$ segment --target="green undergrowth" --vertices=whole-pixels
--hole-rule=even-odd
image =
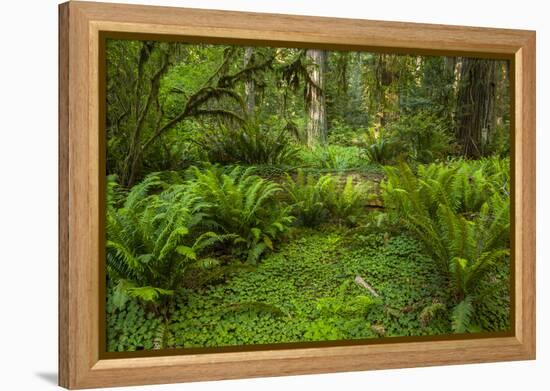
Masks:
[[[108,350],[113,351],[124,351],[165,347],[213,347],[242,345],[426,335],[450,334],[452,330],[447,304],[450,300],[451,291],[432,260],[425,255],[419,242],[403,234],[390,235],[386,233],[366,234],[357,231],[322,226],[316,229],[300,228],[277,252],[272,253],[252,269],[240,271],[224,282],[195,289],[183,289],[178,292],[175,305],[167,319],[148,311],[146,307],[131,299],[123,310],[116,309],[108,301]],[[483,304],[483,316],[476,321],[486,330],[495,331],[508,329],[509,298],[505,288],[495,292]],[[490,285],[508,278],[508,269],[502,266],[489,275],[486,284]],[[359,275],[379,296],[375,295],[355,281]]]
[[[355,174],[370,179],[380,180],[384,174],[383,166],[374,163],[353,167],[345,167],[341,168],[337,167],[321,167],[313,165],[304,164],[296,165],[258,165],[250,166],[252,174],[268,179],[277,181],[283,178],[287,175],[296,175],[298,171],[318,177],[324,175],[329,174],[347,176],[345,175]]]

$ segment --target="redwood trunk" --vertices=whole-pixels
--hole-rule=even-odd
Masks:
[[[314,147],[326,144],[327,136],[327,122],[325,96],[324,94],[327,54],[325,50],[309,49],[306,54],[312,62],[309,72],[310,82],[307,95],[308,105],[307,143],[309,147]]]
[[[456,119],[457,123],[456,135],[461,144],[463,156],[471,158],[478,158],[483,155],[487,142],[494,128],[495,90],[495,62],[491,60],[468,58],[464,58],[462,62],[458,95]]]

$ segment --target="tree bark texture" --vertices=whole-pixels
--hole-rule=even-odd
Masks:
[[[245,82],[246,111],[249,116],[253,116],[255,105],[255,84],[254,80],[251,74]],[[244,68],[248,67],[252,57],[253,53],[253,47],[246,47],[244,55]]]
[[[325,96],[324,90],[325,84],[325,77],[327,58],[327,52],[323,50],[313,49],[308,49],[306,54],[312,63],[309,69],[309,81],[307,89],[308,120],[307,129],[307,143],[309,147],[313,148],[317,146],[326,144],[327,136],[327,122]]]
[[[495,61],[475,58],[463,58],[462,63],[458,93],[456,119],[457,123],[456,134],[461,146],[463,156],[471,158],[478,158],[484,154],[484,149],[494,129],[495,91],[495,78],[496,68]]]

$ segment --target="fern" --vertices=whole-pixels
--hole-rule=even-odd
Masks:
[[[380,132],[377,132],[373,129],[369,129],[364,135],[364,140],[362,144],[364,145],[364,153],[370,162],[381,164],[389,164],[395,161],[398,155],[401,153],[402,149],[399,143]]]
[[[121,203],[125,199],[125,194],[123,189],[117,182],[117,175],[108,175],[106,179],[107,193],[107,208],[111,209],[119,207]]]
[[[449,165],[433,164],[426,166],[419,166],[417,176],[410,167],[403,163],[397,167],[385,167],[387,179],[381,186],[384,202],[390,216],[393,220],[402,223],[422,241],[430,254],[443,270],[447,270],[449,260],[455,257],[470,259],[478,258],[481,254],[494,249],[503,249],[509,246],[507,235],[509,231],[509,198],[496,190],[496,180],[490,175],[479,177],[481,171],[463,167],[478,163],[462,163]],[[478,176],[477,185],[463,186],[464,181],[469,181],[469,176],[472,172]],[[470,192],[484,194],[474,196]],[[483,202],[478,201],[483,197]]]
[[[297,160],[299,149],[293,145],[288,138],[286,129],[275,130],[267,128],[259,123],[248,123],[238,128],[222,127],[205,132],[201,141],[199,142],[206,152],[210,162],[214,163],[229,164],[278,164],[291,163]]]
[[[355,225],[366,212],[364,207],[368,197],[367,193],[368,185],[364,184],[353,184],[353,176],[348,176],[342,190],[337,178],[330,175],[321,176],[316,180],[314,176],[310,174],[306,176],[302,170],[298,168],[295,180],[287,173],[285,188],[292,207],[292,212],[300,224],[307,226],[315,226],[330,219],[339,224]]]
[[[156,287],[148,286],[143,286],[141,287],[130,287],[126,288],[126,291],[129,296],[132,297],[141,299],[145,301],[154,301],[158,300],[162,296],[171,296],[174,294],[174,290],[170,290]]]
[[[303,149],[301,152],[301,159],[306,166],[315,167],[323,169],[338,170],[355,169],[367,163],[360,154],[361,150],[356,147],[344,147],[340,145],[328,145],[323,147],[319,147],[312,149]]]
[[[325,202],[324,197],[324,189],[331,180],[330,176],[324,176],[316,180],[311,174],[306,176],[303,170],[299,169],[294,180],[288,173],[286,178],[285,189],[290,199],[289,200],[292,206],[292,213],[298,220],[301,225],[310,226],[314,226],[326,220],[329,215],[328,207]]]
[[[219,167],[212,166],[202,171],[194,167],[191,170],[193,176],[191,191],[203,204],[208,205],[205,209],[215,224],[214,231],[230,244],[231,252],[253,264],[257,262],[265,252],[273,250],[274,244],[289,228],[294,218],[290,214],[290,208],[282,205],[277,198],[278,194],[282,192],[282,187],[275,183],[252,174],[252,169],[246,169],[238,166],[225,173]]]
[[[453,329],[465,332],[475,308],[473,300],[482,298],[478,287],[496,263],[506,259],[509,254],[510,203],[508,194],[509,176],[500,172],[506,166],[492,160],[471,162],[454,162],[447,166],[440,164],[431,164],[427,166],[419,166],[416,175],[408,165],[403,163],[398,167],[386,167],[387,181],[381,185],[384,200],[390,219],[403,224],[419,239],[437,264],[442,274],[447,277],[453,291],[456,305],[453,315]]]
[[[351,226],[356,225],[362,216],[366,213],[365,206],[367,199],[367,194],[368,184],[354,184],[352,175],[346,177],[346,182],[343,189],[338,189],[338,183],[334,180],[328,181],[323,190],[323,195],[330,214],[339,224],[343,223]]]
[[[155,331],[154,335],[153,344],[153,349],[156,350],[165,349],[171,347],[175,345],[175,339],[174,335],[170,329],[168,323],[164,321],[164,323],[159,324]]]
[[[502,249],[500,250],[493,250],[484,253],[474,260],[470,260],[456,257],[451,260],[449,270],[455,293],[460,299],[475,292],[480,281],[495,263],[497,261],[509,255],[509,249]]]
[[[200,253],[215,242],[224,239],[212,231],[204,232],[208,217],[205,212],[206,204],[200,202],[178,178],[171,179],[178,183],[172,184],[165,180],[158,174],[152,174],[131,189],[122,207],[117,210],[113,205],[107,209],[107,264],[109,280],[114,284],[119,304],[125,304],[124,296],[137,298],[143,301],[161,304],[164,298],[171,296],[182,284],[186,269],[200,260]]]
[[[455,333],[463,333],[467,331],[472,317],[474,312],[474,309],[471,296],[468,296],[453,308],[451,315],[452,321],[452,328]]]

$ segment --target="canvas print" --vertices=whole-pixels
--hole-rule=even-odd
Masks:
[[[493,59],[294,48],[206,44],[108,38],[105,48],[106,117],[105,294],[106,351],[111,352],[181,348],[216,348],[338,341],[367,341],[405,337],[467,336],[511,331],[510,154],[510,62]]]

